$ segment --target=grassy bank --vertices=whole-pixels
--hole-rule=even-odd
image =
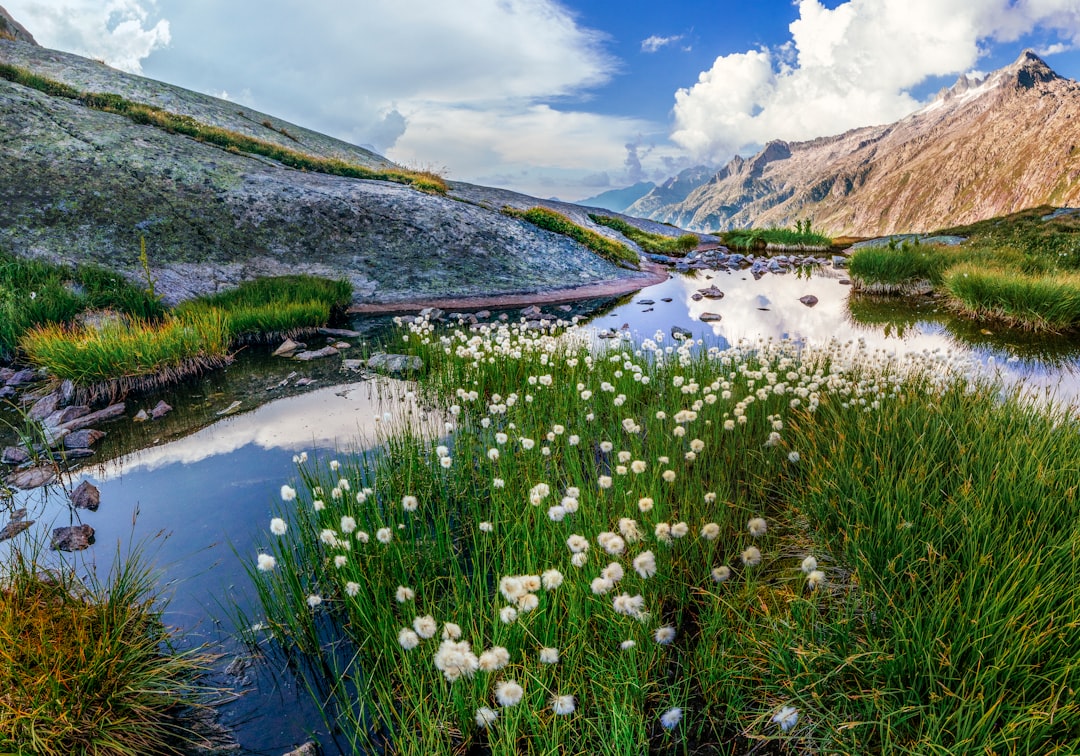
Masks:
[[[625,245],[576,224],[562,214],[544,207],[536,207],[526,210],[504,207],[502,211],[506,215],[526,221],[543,229],[566,236],[591,250],[604,259],[616,264],[623,262],[635,265],[639,262],[638,254]]]
[[[645,252],[681,257],[694,250],[699,245],[699,238],[694,234],[685,234],[675,237],[646,232],[618,218],[589,214],[590,219],[597,224],[611,228],[619,232],[635,243]]]
[[[432,172],[392,168],[376,169],[339,159],[316,156],[230,130],[200,122],[192,117],[170,112],[156,106],[132,101],[113,93],[94,93],[86,92],[19,67],[0,63],[0,77],[21,85],[35,89],[51,96],[76,100],[85,106],[97,110],[122,115],[137,123],[155,126],[171,133],[177,133],[233,151],[265,157],[292,168],[352,178],[388,181],[405,184],[422,191],[433,193],[446,193],[448,186],[443,178]]]
[[[147,755],[188,753],[187,746],[199,741],[180,717],[186,709],[203,705],[206,693],[198,679],[208,660],[198,653],[174,653],[168,648],[169,637],[152,594],[153,580],[135,556],[114,566],[108,583],[86,586],[69,571],[47,570],[32,558],[15,550],[3,570],[0,592],[0,736],[0,753],[66,756],[73,754]]]
[[[768,746],[780,753],[1072,753],[1079,747],[1080,609],[1073,589],[1080,441],[1075,425],[986,385],[969,385],[962,372],[925,355],[901,364],[854,347],[799,351],[791,344],[766,340],[721,351],[649,341],[591,354],[584,343],[507,325],[483,331],[443,332],[423,323],[410,326],[402,346],[423,356],[427,369],[418,397],[400,394],[403,411],[430,399],[452,423],[446,438],[431,440],[389,423],[380,455],[304,462],[282,492],[285,500],[252,574],[261,593],[269,631],[288,653],[307,653],[327,666],[331,715],[360,748],[390,741],[397,753],[515,752],[526,741],[538,752],[617,754],[652,752],[735,753]]]
[[[860,249],[851,256],[849,268],[858,288],[903,293],[918,281],[928,281],[956,310],[971,317],[1029,330],[1065,333],[1080,330],[1080,217],[1074,214],[1049,217],[1054,209],[1044,207],[934,233],[963,236],[968,240],[958,246],[944,247],[907,243]]]
[[[825,249],[832,245],[832,241],[828,236],[812,230],[809,220],[805,222],[799,221],[795,229],[776,228],[758,229],[752,228],[727,231],[720,234],[724,244],[729,247],[741,250],[762,250],[766,249],[789,250],[812,250]]]
[[[309,332],[342,315],[351,300],[351,285],[346,281],[298,275],[248,281],[231,290],[186,302],[168,312],[152,294],[152,285],[142,291],[117,274],[91,267],[76,269],[8,256],[0,257],[0,350],[9,359],[18,356],[61,380],[72,380],[87,400],[156,388],[228,363],[231,350],[242,344],[270,342]]]

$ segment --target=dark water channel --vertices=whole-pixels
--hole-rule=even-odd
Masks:
[[[341,357],[303,364],[269,356],[264,348],[242,351],[232,367],[171,391],[128,401],[128,416],[101,426],[108,434],[95,456],[63,481],[69,489],[85,479],[100,487],[102,504],[97,512],[73,512],[58,487],[14,494],[0,509],[27,507],[36,525],[13,542],[47,541],[50,528],[85,521],[96,529],[96,543],[83,553],[63,557],[75,570],[106,572],[118,552],[139,544],[150,558],[168,606],[165,621],[177,630],[180,647],[207,645],[222,656],[212,681],[237,697],[220,707],[221,722],[234,730],[245,754],[281,754],[316,736],[331,754],[336,752],[319,717],[289,671],[274,665],[257,665],[228,675],[225,668],[246,651],[233,639],[235,605],[258,617],[242,560],[252,561],[279,500],[280,487],[294,475],[294,454],[334,454],[363,447],[403,386],[387,379],[365,380],[341,370]],[[1006,378],[1075,402],[1080,395],[1080,343],[1074,338],[1033,338],[1001,333],[953,317],[930,298],[915,303],[849,298],[851,287],[840,283],[842,271],[807,274],[767,275],[756,281],[749,273],[703,272],[677,276],[602,308],[589,322],[598,329],[625,330],[646,338],[676,326],[720,347],[757,336],[792,337],[808,341],[864,339],[870,347],[897,352],[954,350]],[[176,409],[160,420],[137,424],[130,419],[140,409],[153,407],[162,398]],[[373,339],[388,336],[389,317],[355,321]],[[724,292],[723,299],[692,300],[694,292],[714,284]],[[705,311],[720,315],[719,322],[702,323]],[[798,301],[807,294],[819,298],[812,308]],[[354,339],[352,358],[369,347]],[[5,558],[10,542],[0,544],[0,559]],[[0,416],[14,423],[14,414],[5,410]],[[297,386],[300,378],[315,379],[310,385]]]

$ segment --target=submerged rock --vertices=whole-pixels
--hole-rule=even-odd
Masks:
[[[292,339],[287,339],[274,351],[272,356],[289,356],[298,350],[303,349],[306,345],[300,342],[295,341]]]
[[[54,550],[69,551],[81,551],[89,547],[94,541],[94,530],[88,523],[79,525],[56,528],[53,530],[50,547]]]
[[[88,481],[83,481],[80,485],[73,490],[70,495],[71,502],[74,507],[96,511],[100,503],[100,493],[99,489]]]
[[[32,526],[35,521],[26,521],[27,511],[24,507],[13,512],[10,520],[0,531],[0,542],[9,539],[17,535]]]
[[[332,346],[328,346],[318,350],[304,351],[294,355],[293,359],[300,361],[311,361],[316,359],[320,359],[333,356],[340,354],[340,351]]]
[[[75,449],[88,448],[94,445],[106,435],[104,432],[94,429],[83,429],[68,434],[64,439],[64,445],[65,449]]]
[[[150,412],[151,419],[158,419],[164,416],[173,410],[173,407],[168,404],[163,400],[160,400]]]
[[[122,402],[109,406],[99,411],[81,415],[69,421],[60,423],[59,427],[63,428],[69,431],[73,431],[93,425],[99,422],[117,418],[123,415],[126,411],[126,407],[125,403]],[[76,409],[87,409],[89,408],[67,408],[64,412]]]
[[[5,448],[0,453],[0,463],[12,465],[18,465],[29,461],[31,457],[29,453],[24,449],[20,447],[9,446]]]
[[[421,358],[413,355],[391,354],[375,354],[367,361],[367,368],[390,374],[398,374],[419,371],[423,364]]]
[[[5,480],[9,485],[24,490],[29,490],[42,487],[55,481],[57,477],[57,470],[50,466],[36,466],[10,474]]]

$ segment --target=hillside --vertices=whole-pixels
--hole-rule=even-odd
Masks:
[[[397,183],[344,177],[286,167],[279,161],[217,146],[152,125],[0,78],[0,249],[57,262],[97,262],[138,280],[140,238],[144,236],[158,289],[172,302],[225,287],[255,276],[299,272],[350,279],[359,303],[390,303],[424,299],[539,292],[613,282],[631,290],[651,276],[611,264],[571,240],[501,214],[503,206],[526,208],[544,204],[607,236],[623,238],[591,223],[585,208],[462,183],[452,183],[444,195]],[[85,92],[111,93],[306,156],[333,159],[378,170],[397,168],[382,156],[239,105],[113,69],[99,62],[39,47],[23,32],[0,34],[0,63],[26,70]],[[677,229],[645,223],[651,229],[677,235]],[[5,29],[17,28],[9,16]]]
[[[980,80],[962,79],[924,108],[893,124],[856,129],[837,136],[793,143],[773,141],[751,158],[738,157],[687,195],[667,200],[657,189],[628,208],[626,212],[699,230],[715,231],[750,226],[791,226],[796,219],[811,219],[815,227],[836,235],[871,235],[919,231],[972,222],[1038,205],[1064,206],[1080,202],[1080,84],[1057,75],[1035,53],[1025,52],[1018,60]]]

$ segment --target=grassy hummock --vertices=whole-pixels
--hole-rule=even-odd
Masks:
[[[1055,213],[1053,208],[1041,207],[967,226],[945,229],[934,234],[967,237],[961,245],[946,247],[909,243],[859,249],[850,258],[850,270],[858,288],[902,293],[916,281],[927,281],[946,298],[952,308],[973,318],[1000,322],[1020,329],[1057,333],[1080,331],[1080,283],[1080,216],[1074,213]]]
[[[751,228],[726,231],[720,234],[724,244],[735,249],[746,250],[772,249],[779,250],[820,250],[829,248],[832,243],[831,238],[811,229],[810,220],[798,221],[796,229],[776,228]]]
[[[0,77],[21,85],[29,87],[53,96],[76,100],[85,106],[96,110],[122,115],[137,123],[155,126],[171,133],[177,133],[233,151],[265,157],[292,168],[352,178],[388,181],[408,185],[425,192],[445,194],[448,188],[445,180],[434,172],[391,168],[372,168],[340,159],[315,156],[234,131],[203,123],[189,116],[174,113],[152,105],[132,101],[114,93],[95,93],[85,92],[17,66],[0,63]]]
[[[199,741],[180,717],[186,709],[203,705],[206,693],[198,679],[210,661],[201,652],[174,652],[152,595],[153,577],[132,558],[114,564],[108,584],[87,586],[67,570],[46,570],[32,558],[15,550],[4,568],[0,594],[0,753],[66,756],[72,754],[149,755],[190,753],[186,747]]]
[[[645,252],[673,256],[684,256],[695,249],[699,243],[698,237],[694,234],[685,234],[675,237],[652,233],[644,231],[618,218],[589,214],[590,219],[597,224],[613,228],[635,243]]]
[[[382,423],[381,454],[298,461],[297,475],[282,487],[283,504],[251,573],[260,592],[269,636],[281,650],[326,671],[327,713],[359,750],[389,746],[399,754],[511,753],[527,742],[537,753],[745,752],[760,748],[781,753],[1072,753],[1080,749],[1080,609],[1075,588],[1080,431],[1060,413],[971,378],[941,355],[914,355],[899,361],[859,345],[808,348],[770,339],[724,349],[648,340],[591,351],[587,337],[508,324],[449,332],[422,321],[408,325],[401,347],[422,356],[427,369],[418,389],[395,388],[402,418],[429,405],[440,409],[439,434],[428,438],[408,424]]]
[[[501,211],[506,215],[524,220],[545,230],[566,236],[591,250],[604,259],[616,264],[624,262],[636,265],[639,261],[637,253],[625,245],[607,238],[595,232],[577,225],[564,215],[548,208],[534,207],[527,210],[520,210],[507,206]]]

